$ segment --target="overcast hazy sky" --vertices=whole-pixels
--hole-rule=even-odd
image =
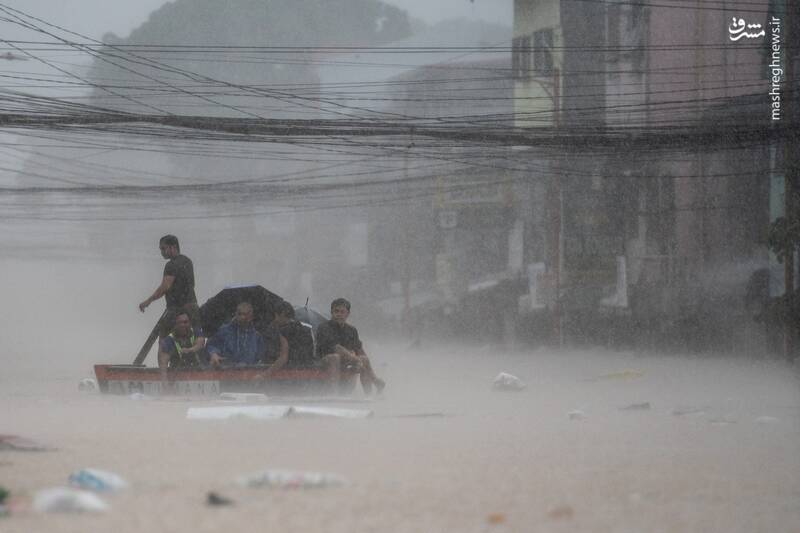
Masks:
[[[42,18],[52,23],[98,39],[106,32],[111,31],[122,37],[126,36],[135,28],[144,22],[152,11],[167,2],[161,0],[0,0],[0,4],[24,11],[29,14]],[[512,25],[513,0],[386,0],[390,3],[406,9],[414,16],[429,22],[435,22],[443,19],[460,17],[477,18]],[[5,38],[14,38],[6,34]]]

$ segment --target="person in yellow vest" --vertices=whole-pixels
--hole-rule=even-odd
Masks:
[[[170,333],[162,339],[159,346],[158,361],[162,382],[167,383],[167,370],[173,368],[183,368],[192,367],[199,368],[207,364],[207,356],[205,352],[205,338],[201,328],[194,329],[191,325],[191,320],[188,312],[177,312],[174,327]]]

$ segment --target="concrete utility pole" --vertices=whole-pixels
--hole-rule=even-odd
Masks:
[[[548,201],[554,213],[550,222],[553,228],[551,262],[555,279],[554,332],[559,349],[564,347],[564,312],[562,298],[562,273],[564,252],[563,247],[564,242],[563,205],[563,179],[560,173],[553,177],[552,195]],[[560,69],[553,67],[553,126],[556,131],[560,128],[561,123],[560,94],[561,90],[560,83]]]

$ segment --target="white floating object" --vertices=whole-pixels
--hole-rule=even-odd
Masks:
[[[292,406],[286,416],[297,417],[327,417],[357,419],[367,418],[373,415],[372,410],[360,409],[353,409],[313,406]]]
[[[585,412],[584,412],[580,410],[574,410],[569,412],[568,411],[567,415],[570,420],[582,420],[588,418]]]
[[[706,412],[706,408],[692,407],[679,407],[672,410],[672,415],[677,416],[703,416]]]
[[[338,475],[329,473],[281,470],[270,469],[258,473],[238,478],[237,483],[245,487],[254,488],[268,488],[301,489],[321,488],[337,486],[341,486],[347,483],[346,479]]]
[[[219,399],[224,401],[237,402],[247,403],[248,402],[264,402],[268,400],[268,398],[265,394],[259,393],[222,393],[219,395]]]
[[[517,377],[513,375],[504,372],[500,372],[493,380],[493,387],[495,390],[510,391],[519,391],[525,389],[526,385]]]
[[[79,382],[78,387],[79,391],[89,392],[93,392],[98,389],[98,385],[95,379],[91,378],[84,378]]]
[[[191,407],[187,411],[187,419],[196,420],[225,420],[233,418],[244,418],[262,420],[273,420],[282,418],[286,416],[290,410],[290,406],[261,405],[255,406],[246,406]]]
[[[638,370],[632,369],[626,369],[616,372],[608,373],[604,374],[588,379],[588,381],[617,380],[630,380],[640,378],[644,376],[644,372]]]
[[[112,472],[91,468],[85,468],[70,474],[68,481],[71,487],[98,492],[115,492],[129,487],[127,481],[120,476]]]
[[[35,496],[33,503],[33,509],[38,512],[103,512],[108,510],[109,506],[98,496],[91,492],[65,487],[55,487],[39,491]]]
[[[771,424],[779,422],[779,419],[775,417],[769,416],[760,416],[755,419],[756,424],[757,423],[762,424]]]
[[[633,403],[628,405],[624,407],[619,408],[619,410],[624,411],[637,411],[650,410],[651,406],[650,402],[641,402],[639,403]]]
[[[139,401],[146,400],[150,400],[154,399],[152,397],[140,392],[137,392],[130,394],[129,397],[132,400]]]
[[[288,417],[327,417],[357,419],[370,417],[374,413],[370,410],[360,409],[353,409],[313,406],[265,405],[247,405],[241,406],[195,407],[187,409],[187,419],[202,420],[224,420],[234,418],[245,418],[261,420],[273,420]]]

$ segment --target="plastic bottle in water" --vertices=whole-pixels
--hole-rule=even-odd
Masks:
[[[72,473],[69,477],[68,481],[70,485],[77,488],[89,490],[97,492],[114,492],[126,488],[128,484],[123,478],[114,473],[91,468],[85,468]]]

